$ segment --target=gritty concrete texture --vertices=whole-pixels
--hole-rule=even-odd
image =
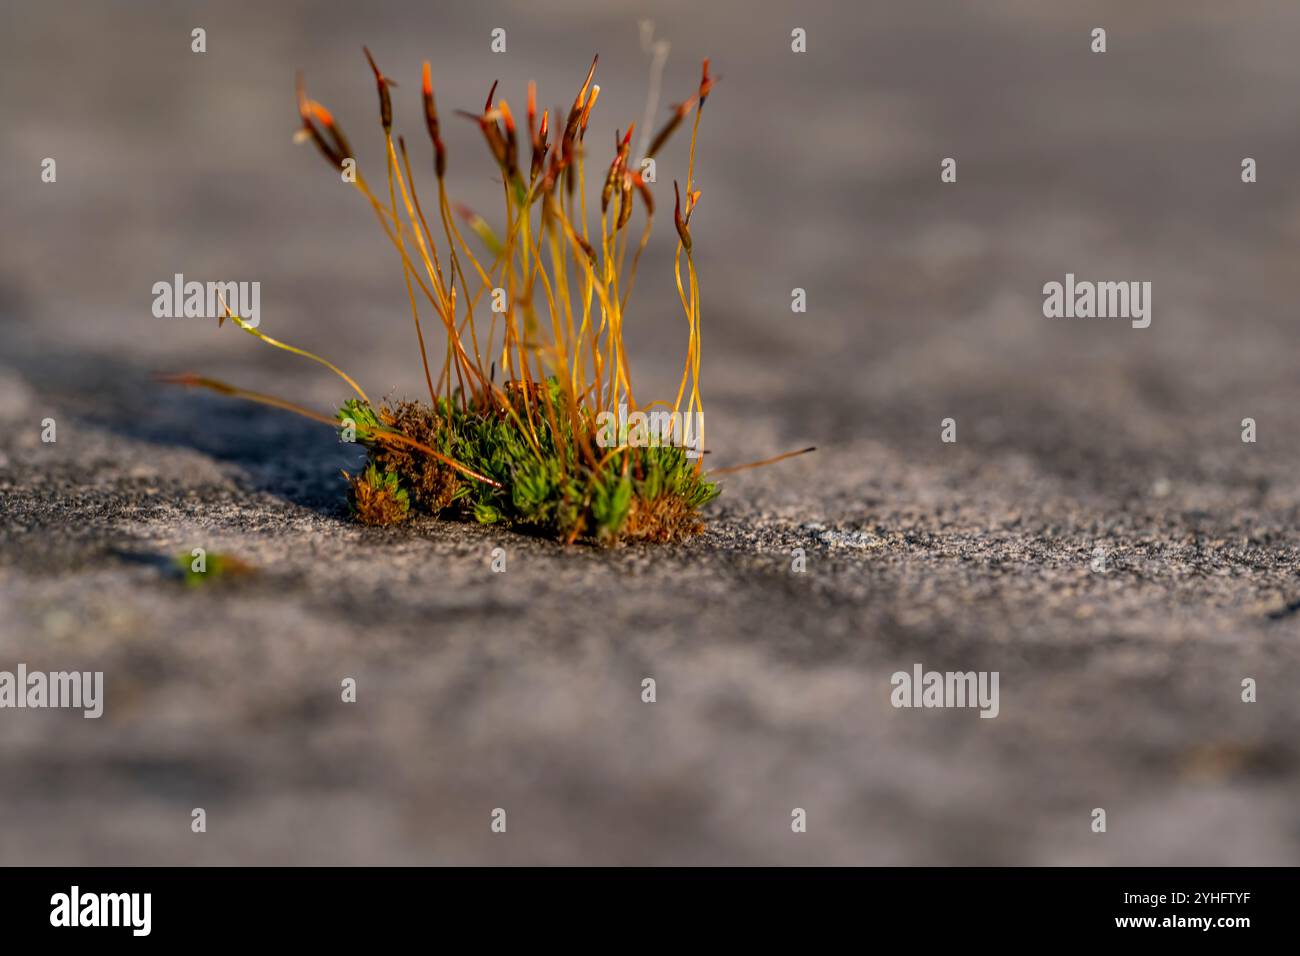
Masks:
[[[0,208],[0,666],[104,671],[106,715],[0,709],[0,863],[1293,864],[1300,860],[1300,530],[1300,386],[1294,344],[1300,242],[1299,9],[1285,3],[653,4],[569,1],[542,5],[325,4],[7,4],[0,13]],[[641,111],[645,68],[634,21],[649,12],[673,43],[664,97],[681,97],[707,54],[723,79],[706,110],[699,163],[704,195],[694,228],[704,286],[704,387],[712,462],[730,464],[816,443],[817,454],[730,478],[702,537],[680,546],[603,551],[438,521],[378,532],[348,522],[338,473],[359,458],[322,427],[265,409],[155,385],[151,372],[199,370],[326,409],[345,396],[326,373],[213,323],[152,318],[150,286],[173,275],[261,280],[264,330],[336,358],[377,394],[415,395],[420,379],[398,270],[364,204],[293,143],[292,71],[301,66],[373,169],[381,157],[363,41],[400,82],[396,119],[427,162],[414,96],[421,57],[431,58],[444,109],[478,103],[493,78],[513,101],[535,75],[546,103],[569,99],[592,52],[602,53],[599,144]],[[685,348],[665,220],[644,264],[629,322],[639,392],[669,392]],[[1042,318],[1041,286],[1065,276],[1153,282],[1153,325]],[[927,669],[1000,672],[1000,714],[892,708],[889,676],[920,661]],[[250,579],[187,589],[168,562],[197,546],[241,556],[260,570]],[[473,129],[449,123],[452,186],[487,211],[494,191]],[[1088,30],[1106,25],[1112,51],[1089,54]],[[683,151],[668,152],[659,185],[682,176]],[[491,27],[508,28],[509,55],[486,52]],[[792,26],[809,30],[809,53],[789,53]],[[207,28],[209,53],[188,51],[192,26]],[[958,158],[958,183],[938,182],[942,157]],[[1242,156],[1259,160],[1259,183],[1239,181]],[[44,156],[58,159],[58,183],[39,182]],[[808,290],[808,313],[789,311],[794,286]],[[189,832],[193,807],[207,810],[207,833]],[[957,419],[957,443],[939,442],[943,418]],[[508,811],[506,835],[488,830],[495,807]],[[807,809],[808,833],[790,832],[794,807]],[[1090,832],[1094,807],[1107,809],[1108,832]],[[1258,422],[1258,443],[1240,441],[1244,417]],[[641,702],[642,678],[657,680],[657,703]],[[1245,677],[1258,681],[1258,703],[1240,701]],[[339,700],[345,677],[358,681],[357,703]],[[57,420],[57,443],[40,442],[45,417]],[[506,549],[507,573],[489,571],[495,547]]]

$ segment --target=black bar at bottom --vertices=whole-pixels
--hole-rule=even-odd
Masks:
[[[432,943],[452,944],[466,933],[481,934],[482,942],[529,941],[655,942],[718,940],[727,943],[832,940],[845,934],[866,941],[1039,940],[1044,932],[1075,938],[1234,942],[1261,930],[1270,937],[1294,926],[1296,875],[1285,869],[340,869],[37,868],[0,870],[0,905],[6,942],[33,939],[94,944],[113,941],[213,942],[284,941],[300,945],[409,940],[415,931]]]

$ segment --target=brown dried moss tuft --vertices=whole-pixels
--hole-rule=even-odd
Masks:
[[[405,491],[399,490],[396,480],[388,481],[377,473],[372,464],[362,475],[352,476],[344,472],[350,486],[349,501],[354,517],[363,524],[378,527],[394,525],[403,522],[409,515],[409,503]]]
[[[402,486],[408,489],[415,505],[422,511],[435,515],[450,507],[461,484],[459,476],[437,460],[412,447],[399,445],[385,445],[376,450],[375,458],[382,471],[396,473],[400,478]],[[380,407],[379,416],[383,423],[424,445],[439,447],[444,424],[435,416],[427,404],[408,401]]]
[[[704,531],[704,522],[700,519],[698,511],[679,496],[665,495],[653,500],[637,499],[633,501],[627,518],[619,534],[620,540],[630,542],[668,543],[684,540]]]

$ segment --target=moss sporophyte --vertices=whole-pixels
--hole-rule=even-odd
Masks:
[[[297,83],[300,132],[368,201],[402,265],[429,401],[374,402],[346,372],[317,355],[279,341],[225,306],[222,318],[268,344],[316,362],[339,376],[354,392],[331,418],[282,399],[189,373],[164,379],[272,405],[339,427],[341,436],[368,449],[367,467],[347,478],[351,511],[364,524],[391,526],[421,512],[541,531],[568,541],[672,541],[701,530],[700,509],[720,492],[715,477],[734,468],[703,472],[703,419],[699,385],[701,296],[692,250],[691,221],[700,199],[693,170],[702,109],[714,84],[705,59],[697,90],[674,110],[639,162],[629,162],[633,128],[615,136],[613,158],[603,173],[596,227],[588,225],[585,135],[599,92],[593,63],[566,114],[537,111],[535,86],[528,85],[525,143],[507,101],[492,88],[481,113],[457,112],[479,126],[501,178],[505,231],[499,236],[484,218],[450,201],[445,183],[447,159],[427,61],[423,65],[422,101],[437,187],[436,209],[427,211],[419,200],[404,137],[392,135],[392,85],[366,50],[378,91],[386,155],[386,203],[361,174],[348,141],[329,110],[307,96],[300,74]],[[675,282],[685,316],[687,347],[683,372],[674,400],[637,404],[623,337],[625,314],[655,213],[647,163],[688,119],[692,130],[685,188],[674,182]],[[426,308],[442,323],[446,351],[431,364],[420,316]],[[638,201],[645,220],[634,249],[630,223]],[[462,233],[458,217],[484,246],[477,257]]]

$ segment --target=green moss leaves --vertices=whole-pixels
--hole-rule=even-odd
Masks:
[[[443,401],[436,410],[423,403],[403,403],[373,408],[353,398],[339,410],[340,422],[355,429],[355,440],[369,448],[371,462],[362,477],[350,479],[352,510],[359,520],[372,524],[392,524],[416,512],[538,531],[568,541],[583,538],[606,544],[622,540],[676,540],[701,530],[698,510],[718,494],[717,486],[705,478],[683,448],[670,445],[620,448],[609,452],[592,446],[590,423],[580,414],[576,433],[568,416],[559,416],[554,427],[546,416],[534,414],[529,427],[521,398],[515,415],[493,409],[468,411]],[[381,436],[388,430],[399,430],[496,482],[499,487],[458,474],[435,459],[416,450],[390,447]],[[558,400],[558,387],[553,380],[545,384]]]

